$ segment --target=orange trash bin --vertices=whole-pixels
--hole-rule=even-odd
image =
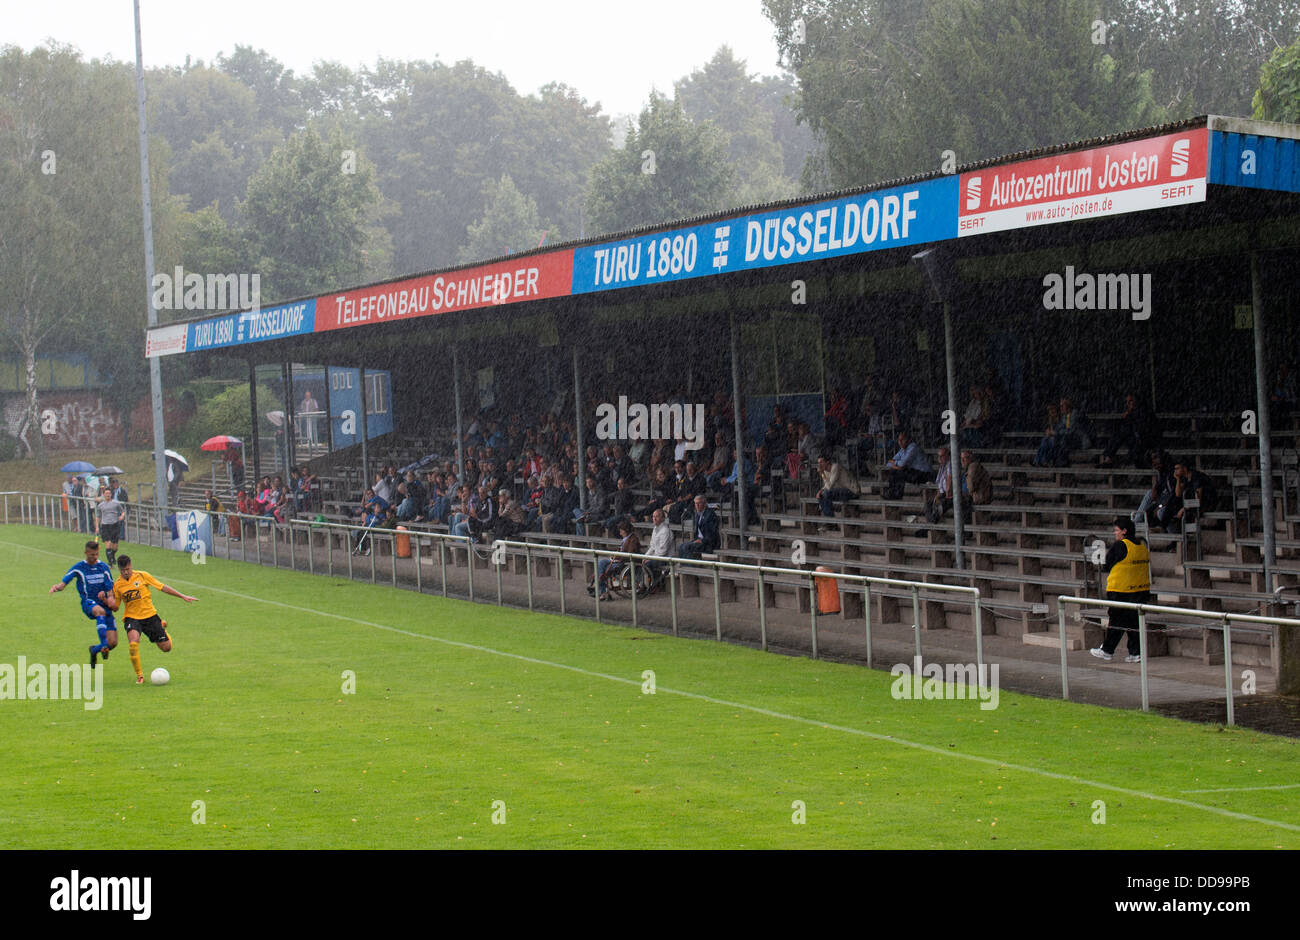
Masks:
[[[396,555],[400,558],[411,558],[411,549],[410,536],[404,533],[408,531],[406,527],[399,525],[396,530],[398,534],[395,537]]]
[[[828,614],[839,613],[841,609],[838,582],[836,578],[816,577],[818,614]],[[830,568],[823,566],[818,566],[815,570],[819,572],[831,572]]]

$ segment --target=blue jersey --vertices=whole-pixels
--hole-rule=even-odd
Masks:
[[[99,603],[98,594],[102,591],[111,595],[114,579],[111,568],[105,563],[101,561],[92,566],[83,560],[74,564],[62,579],[64,584],[75,580],[84,607],[86,602]]]

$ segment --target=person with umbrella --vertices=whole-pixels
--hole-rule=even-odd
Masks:
[[[238,490],[243,487],[245,478],[244,463],[241,454],[243,443],[239,438],[228,435],[218,435],[204,441],[201,446],[202,451],[222,451],[222,459],[227,465],[232,490]]]
[[[177,507],[179,502],[179,489],[184,480],[184,473],[189,469],[187,461],[177,452],[166,449],[165,454],[167,464],[168,502],[169,507]]]

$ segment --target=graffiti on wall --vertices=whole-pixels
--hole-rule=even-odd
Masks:
[[[39,428],[46,448],[52,450],[98,449],[120,447],[123,440],[123,425],[120,413],[103,401],[102,396],[84,393],[45,393],[39,398]],[[3,415],[5,426],[9,433],[16,436],[22,428],[25,416],[25,402],[23,396],[11,396],[4,403]],[[25,437],[34,443],[31,429],[27,429]]]

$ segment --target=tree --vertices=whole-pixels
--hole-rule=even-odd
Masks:
[[[39,352],[58,342],[92,350],[96,366],[113,370],[116,390],[128,390],[144,370],[143,346],[147,292],[143,266],[135,95],[131,70],[119,64],[85,63],[72,48],[50,44],[27,53],[13,45],[0,49],[0,219],[0,285],[0,333],[19,354],[25,364],[26,407],[20,435],[28,456],[42,455],[35,363]],[[167,193],[165,160],[151,151],[155,216],[167,246],[177,206]],[[101,353],[117,344],[132,351],[128,358],[107,365]],[[131,403],[116,398],[129,413]]]
[[[710,121],[726,135],[728,156],[735,174],[735,189],[729,201],[735,205],[758,204],[793,194],[795,182],[785,177],[784,157],[773,132],[774,120],[766,105],[763,87],[747,73],[745,63],[735,58],[730,48],[723,45],[705,66],[675,84],[676,98],[681,102],[684,113],[693,121]]]
[[[1279,49],[1270,57],[1261,70],[1258,89],[1253,98],[1253,115],[1256,119],[1300,124],[1300,38],[1290,46]]]
[[[486,187],[486,207],[483,217],[468,228],[469,240],[459,253],[459,262],[466,263],[483,260],[537,247],[546,230],[539,216],[536,201],[519,192],[508,175],[503,175],[500,179]]]
[[[593,169],[587,196],[588,215],[595,231],[610,232],[723,210],[735,176],[728,158],[726,136],[710,122],[690,122],[679,102],[653,92],[648,105],[641,113],[636,128],[630,128],[623,148],[614,152]]]
[[[379,201],[371,165],[355,155],[355,146],[336,131],[327,142],[312,128],[294,135],[267,160],[250,181],[246,200],[240,205],[244,223],[243,235],[249,246],[254,269],[261,275],[261,293],[265,302],[318,293],[362,282],[369,271],[366,254],[373,236],[366,226]]]

